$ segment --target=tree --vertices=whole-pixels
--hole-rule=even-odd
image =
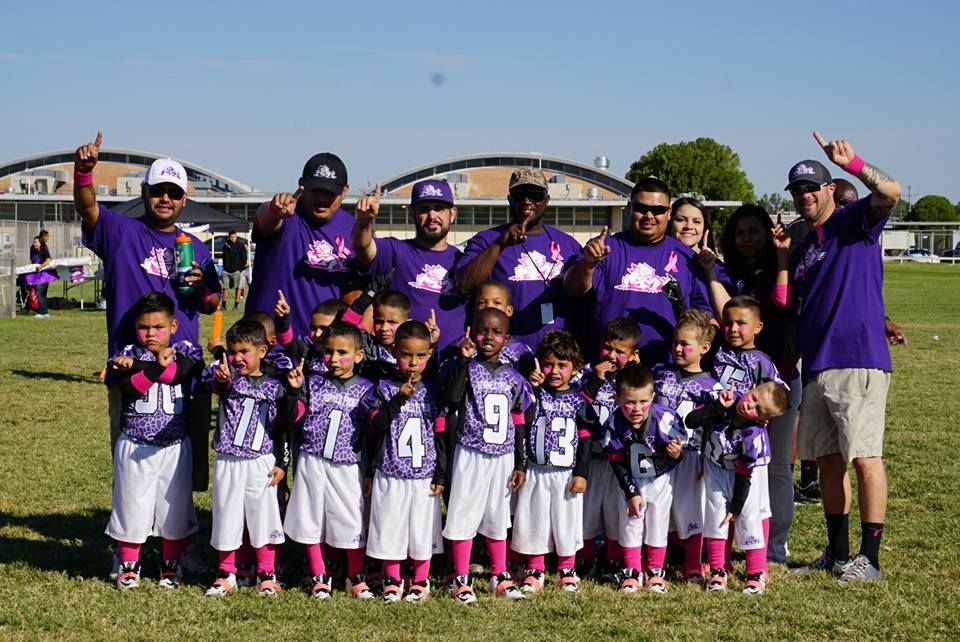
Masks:
[[[779,209],[789,212],[795,211],[794,203],[791,199],[787,199],[776,193],[771,194],[765,194],[757,201],[757,205],[763,207],[771,216],[775,216]]]
[[[937,195],[928,195],[919,199],[905,218],[906,221],[925,222],[937,222],[960,221],[960,216],[954,206],[947,198]]]
[[[626,175],[627,180],[635,182],[642,178],[653,175],[664,181],[674,194],[688,192],[703,194],[708,200],[735,200],[750,204],[755,201],[754,187],[740,167],[740,157],[730,148],[710,138],[701,137],[693,141],[686,141],[674,144],[663,143],[658,145],[632,164]]]

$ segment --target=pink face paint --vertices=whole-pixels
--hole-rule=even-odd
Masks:
[[[739,332],[743,333],[748,330],[749,326],[750,325],[743,323],[741,323],[736,325]]]
[[[564,375],[570,370],[569,368],[561,366],[560,365],[557,369],[559,373],[559,374]]]
[[[606,349],[602,349],[599,354],[603,357],[605,357],[609,356],[610,352],[610,351]]]
[[[475,336],[475,341],[478,342],[478,343],[483,341],[484,337],[484,335],[482,334],[478,334],[476,335]]]
[[[160,338],[169,336],[168,335],[168,331],[163,329],[158,329],[156,332],[156,336]]]
[[[640,404],[640,408],[643,412],[647,412],[651,406],[653,402],[649,402],[644,404]]]
[[[493,338],[496,344],[501,344],[504,342],[505,338],[500,336],[496,336]]]
[[[689,354],[693,352],[693,348],[690,346],[686,346],[682,348],[682,352],[685,354]]]
[[[350,357],[340,357],[339,360],[341,364],[347,364],[353,361],[354,360]]]
[[[627,403],[623,404],[623,409],[628,415],[633,413],[634,412],[635,404],[631,403]]]
[[[621,364],[623,364],[627,359],[627,355],[618,354],[616,357],[617,362]]]
[[[405,360],[403,360],[402,359],[397,361],[397,364],[400,369],[406,369],[407,367],[408,362]]]
[[[749,410],[745,411],[745,413],[748,417],[752,419],[756,419],[759,417],[759,413],[758,413],[756,408],[750,408]]]
[[[138,330],[137,332],[137,336],[141,344],[145,341],[147,334],[147,332]]]
[[[553,368],[550,366],[545,366],[541,368],[541,369],[543,373],[548,374],[551,372],[552,372]]]
[[[324,354],[323,357],[323,361],[326,363],[330,363],[332,360],[332,355],[328,354]]]

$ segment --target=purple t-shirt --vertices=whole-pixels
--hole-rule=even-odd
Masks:
[[[869,221],[870,196],[835,211],[822,227],[807,236],[797,252],[793,271],[799,311],[798,341],[803,362],[802,372],[805,380],[822,370],[844,368],[865,368],[892,371],[889,347],[884,331],[883,268],[879,238],[889,215],[872,226]]]
[[[108,356],[118,354],[124,346],[136,343],[135,330],[132,308],[140,297],[151,291],[160,291],[171,297],[176,305],[175,316],[179,323],[176,339],[199,345],[199,320],[201,302],[194,294],[182,295],[176,292],[177,279],[174,249],[178,231],[162,232],[149,226],[143,218],[134,219],[114,212],[99,203],[99,216],[94,228],[82,225],[82,242],[103,261],[104,276],[103,285],[107,308]],[[204,272],[204,283],[211,292],[220,294],[221,289],[216,270],[207,247],[193,235],[189,235],[193,244],[194,260]]]
[[[572,312],[568,298],[563,291],[562,282],[564,272],[581,258],[582,247],[573,237],[554,227],[545,224],[543,233],[538,234],[528,233],[524,244],[504,248],[490,276],[506,284],[510,289],[514,314],[511,320],[511,333],[513,338],[534,348],[543,335],[551,331],[563,329],[567,325]],[[464,251],[461,265],[467,265],[498,239],[511,224],[507,223],[478,233],[470,239]],[[552,304],[552,322],[542,316],[544,304]]]
[[[285,387],[277,380],[267,375],[256,377],[238,376],[234,375],[229,392],[219,395],[219,409],[217,427],[213,437],[212,446],[215,452],[246,459],[253,459],[274,452],[272,433],[277,414],[277,402],[287,394]],[[202,379],[208,386],[212,384],[218,363],[212,363],[204,371]]]
[[[185,395],[190,393],[190,382],[171,384],[156,382],[141,397],[129,401],[124,408],[121,423],[121,431],[135,443],[161,447],[173,445],[180,442],[184,437],[186,429]],[[136,360],[146,362],[156,362],[156,354],[142,347],[132,345],[124,347],[119,356],[128,356]],[[193,357],[190,344],[185,343],[172,346],[178,351]]]
[[[751,471],[754,467],[770,464],[771,454],[768,431],[764,425],[758,424],[751,424],[743,427],[731,425],[712,430],[705,439],[703,450],[705,458],[719,466],[731,470],[735,470],[738,463]]]
[[[388,288],[406,294],[411,302],[411,319],[424,322],[429,318],[431,309],[435,310],[437,323],[441,332],[437,350],[441,352],[453,343],[458,343],[463,337],[465,324],[467,299],[458,294],[453,279],[454,274],[463,253],[451,244],[445,250],[437,251],[422,248],[412,240],[401,240],[393,238],[376,238],[377,253],[368,270],[374,274],[384,274],[395,269]]]
[[[300,447],[302,451],[324,458],[339,464],[355,464],[360,462],[360,444],[369,419],[372,404],[371,393],[374,385],[368,380],[357,376],[344,380],[322,375],[311,375],[307,377],[306,385],[308,396],[306,415],[303,424],[303,439]]]
[[[710,402],[723,390],[720,383],[708,372],[688,373],[674,365],[660,368],[654,371],[655,402],[673,410],[679,418],[685,437],[681,438],[684,443],[684,448],[691,450],[700,450],[702,443],[702,429],[685,427],[684,420],[687,414],[696,407]]]
[[[315,222],[311,214],[301,212],[298,206],[296,214],[285,220],[279,231],[268,237],[261,236],[254,225],[253,239],[256,244],[256,253],[252,280],[245,310],[248,314],[257,311],[271,312],[275,306],[278,289],[283,291],[291,306],[291,326],[296,336],[308,333],[311,311],[316,304],[329,299],[339,299],[346,284],[359,270],[349,244],[354,218],[340,208],[324,223]]]
[[[533,400],[532,390],[529,383],[511,366],[499,363],[493,364],[472,359],[468,366],[468,382],[465,400],[459,416],[458,440],[461,445],[491,455],[502,455],[514,452],[515,438],[515,425],[511,413],[523,413]]]
[[[591,428],[595,427],[599,422],[591,405],[584,396],[574,389],[559,392],[542,387],[536,398],[536,409],[532,423],[528,428],[528,454],[532,462],[544,466],[553,466],[563,468],[574,468],[576,464],[576,455],[581,436],[589,435]]]
[[[701,309],[713,314],[702,272],[691,250],[671,237],[665,237],[657,243],[642,245],[632,240],[627,232],[621,232],[607,238],[606,244],[612,251],[597,265],[593,275],[593,289],[597,295],[592,316],[590,354],[596,354],[601,331],[609,320],[619,316],[626,316],[636,321],[641,328],[640,349],[641,362],[649,367],[670,363],[669,352],[676,320],[672,305],[662,290],[671,277],[679,283],[686,306]]]
[[[669,408],[653,403],[643,426],[635,430],[620,411],[616,412],[607,422],[604,440],[604,450],[610,455],[621,454],[633,477],[638,479],[656,477],[668,472],[674,467],[678,461],[661,454],[663,448],[675,437],[682,440],[685,435],[679,419]]]
[[[392,421],[388,433],[383,436],[383,444],[376,458],[377,469],[385,476],[407,479],[423,479],[433,477],[436,465],[436,453],[434,440],[435,422],[440,413],[439,399],[436,391],[422,382],[416,382],[414,394],[405,400],[398,415]],[[386,405],[398,392],[401,384],[392,380],[384,379],[377,384],[373,406],[379,409]]]
[[[739,349],[723,344],[717,351],[714,357],[713,375],[723,389],[732,388],[737,396],[741,396],[752,386],[772,381],[782,385],[786,385],[781,378],[775,365],[768,355],[758,349]]]

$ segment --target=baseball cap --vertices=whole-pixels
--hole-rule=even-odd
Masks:
[[[144,181],[146,185],[155,185],[163,183],[172,183],[182,188],[184,192],[188,191],[188,184],[186,172],[182,164],[175,160],[168,158],[163,158],[153,162],[146,173]]]
[[[300,182],[305,189],[320,189],[339,194],[348,183],[346,167],[341,159],[335,154],[324,152],[312,156],[304,165],[302,177]]]
[[[540,169],[529,167],[523,167],[514,171],[511,176],[509,181],[508,190],[512,190],[520,186],[529,185],[548,190],[548,185],[546,177]]]
[[[427,179],[415,183],[412,189],[410,202],[411,206],[423,201],[438,201],[454,205],[454,199],[450,185],[447,181],[435,179]]]
[[[788,174],[788,184],[784,189],[789,190],[791,186],[796,183],[809,182],[820,184],[824,184],[832,182],[832,178],[829,172],[824,165],[817,161],[813,160],[803,160],[792,167]]]

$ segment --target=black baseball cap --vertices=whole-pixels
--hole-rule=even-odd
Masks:
[[[305,189],[320,189],[339,194],[348,183],[346,167],[341,159],[336,155],[328,152],[313,155],[305,164],[300,182]]]
[[[813,160],[804,160],[794,165],[790,170],[788,174],[788,183],[784,189],[789,190],[792,185],[799,183],[807,183],[826,184],[832,182],[833,180],[829,172],[824,165],[817,161]]]

